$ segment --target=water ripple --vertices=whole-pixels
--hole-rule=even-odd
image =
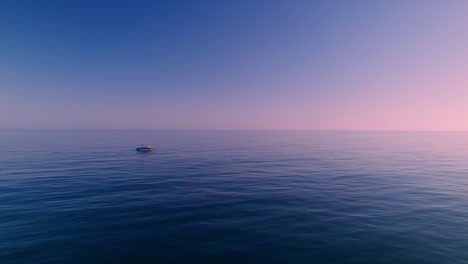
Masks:
[[[235,132],[193,131],[189,132],[151,131],[114,132],[110,131],[83,132],[71,131],[0,131],[0,263],[246,263],[451,263],[468,263],[468,179],[468,133],[444,132]],[[136,153],[133,148],[143,141],[158,147],[154,153]],[[16,147],[28,145],[27,152]]]

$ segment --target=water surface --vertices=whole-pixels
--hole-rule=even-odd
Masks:
[[[160,131],[0,131],[0,264],[47,263],[354,263],[389,264],[400,263],[467,264],[468,258],[468,132],[334,132]],[[134,150],[141,142],[157,147],[154,153],[139,153]]]

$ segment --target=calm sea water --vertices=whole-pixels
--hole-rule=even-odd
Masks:
[[[445,264],[468,263],[468,133],[458,132],[311,132],[117,131],[0,131],[0,264],[81,263],[359,263],[380,264],[424,263]],[[158,147],[154,153],[139,153],[134,150],[141,142]]]

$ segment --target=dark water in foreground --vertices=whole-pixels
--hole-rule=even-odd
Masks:
[[[153,131],[34,132],[0,131],[0,264],[79,263],[352,263],[389,264],[418,263],[451,264],[468,263],[468,133],[456,132],[160,132]],[[133,149],[141,143],[157,146],[155,153],[137,153]]]

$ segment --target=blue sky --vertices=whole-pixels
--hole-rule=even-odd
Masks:
[[[466,130],[468,92],[466,75],[468,54],[467,49],[468,3],[460,1],[180,1],[6,1],[0,3],[0,129],[294,129],[371,130]]]

